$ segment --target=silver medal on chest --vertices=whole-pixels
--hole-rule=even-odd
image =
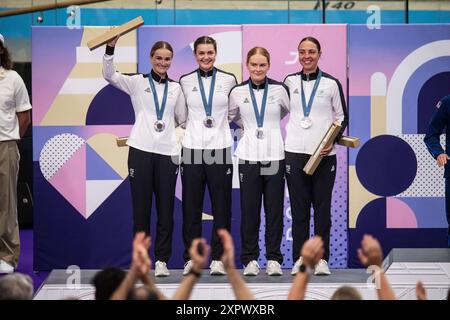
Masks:
[[[154,124],[154,127],[155,131],[160,132],[164,131],[165,127],[165,123],[161,120],[157,120]]]
[[[264,139],[264,132],[262,128],[257,128],[255,134],[256,132],[256,137],[259,139]]]
[[[213,117],[211,116],[207,116],[204,120],[203,122],[205,127],[210,128],[214,127],[215,121]]]
[[[300,124],[302,128],[307,129],[311,127],[312,125],[312,121],[310,117],[305,117],[300,120]]]

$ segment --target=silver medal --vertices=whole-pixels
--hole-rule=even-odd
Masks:
[[[203,122],[205,127],[210,128],[214,127],[215,121],[213,117],[211,116],[207,116],[204,120]]]
[[[155,131],[160,132],[164,131],[165,127],[165,123],[161,120],[159,120],[154,123],[154,127]]]
[[[257,128],[256,131],[256,137],[259,139],[264,139],[264,132],[262,128]]]
[[[312,121],[310,117],[305,117],[300,120],[300,124],[302,128],[307,129],[311,127],[312,125]]]

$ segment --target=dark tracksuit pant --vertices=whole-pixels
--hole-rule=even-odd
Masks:
[[[212,260],[220,260],[223,252],[223,248],[220,239],[217,234],[217,229],[224,228],[230,231],[231,227],[231,207],[233,167],[231,155],[231,148],[212,150],[191,149],[183,148],[181,168],[182,187],[183,225],[183,239],[185,247],[183,256],[185,261],[190,260],[189,249],[192,241],[202,235],[202,218],[205,187],[207,185],[211,200],[212,209],[214,218],[211,238],[212,256]]]
[[[324,245],[324,254],[323,259],[329,262],[329,249],[331,222],[331,206],[332,192],[335,180],[336,172],[336,155],[324,157],[312,176],[305,173],[303,169],[311,155],[297,153],[285,152],[286,162],[286,176],[290,198],[292,221],[293,250],[292,253],[294,262],[299,258],[301,249],[304,243],[309,239],[310,215],[312,204],[314,211],[314,234],[322,237]]]
[[[156,261],[160,261],[167,262],[171,256],[172,246],[173,218],[173,213],[176,181],[179,167],[177,163],[178,157],[174,157],[143,151],[130,146],[128,161],[129,177],[131,188],[134,223],[134,232],[145,231],[148,235],[150,231],[150,223],[153,193],[155,194],[157,217],[156,238],[154,244]]]
[[[280,248],[283,232],[284,200],[284,192],[285,182],[284,178],[285,168],[285,164],[284,160],[265,163],[257,162],[250,162],[241,160],[239,164],[240,193],[241,209],[241,240],[242,244],[241,261],[246,266],[250,261],[258,259],[260,251],[259,244],[259,232],[261,220],[261,202],[263,196],[266,228],[265,232],[266,260],[277,260],[281,265],[283,258]]]

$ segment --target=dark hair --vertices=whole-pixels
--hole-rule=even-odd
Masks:
[[[124,279],[126,275],[125,271],[121,269],[113,267],[109,267],[97,273],[92,280],[92,283],[95,287],[95,300],[109,300],[114,292],[120,285]]]
[[[198,45],[205,44],[212,44],[214,48],[215,52],[217,52],[217,45],[216,40],[211,37],[207,36],[202,36],[198,38],[197,38],[194,43],[194,53],[196,53]]]
[[[298,47],[299,47],[301,43],[306,42],[304,41],[309,41],[314,43],[315,44],[317,48],[319,53],[321,52],[321,46],[319,41],[315,38],[311,36],[309,36],[304,38],[299,42]]]
[[[0,59],[1,65],[4,69],[8,70],[12,69],[13,63],[11,57],[11,56],[7,47],[6,48],[1,40],[0,42]]]
[[[172,46],[167,42],[165,41],[157,41],[152,47],[150,53],[150,57],[153,57],[156,51],[160,49],[165,49],[169,50],[172,54],[173,56],[173,50]]]
[[[248,51],[247,56],[246,63],[248,64],[250,59],[253,55],[260,54],[267,58],[269,64],[270,66],[270,55],[266,48],[260,47],[255,47]]]

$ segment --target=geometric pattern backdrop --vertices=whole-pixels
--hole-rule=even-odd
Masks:
[[[395,247],[447,247],[447,223],[445,217],[445,203],[443,170],[438,168],[434,159],[429,155],[423,142],[423,138],[432,114],[439,99],[448,94],[450,79],[450,25],[383,25],[380,29],[370,30],[365,26],[349,26],[349,68],[350,134],[361,138],[361,148],[349,150],[349,267],[360,266],[356,252],[364,233],[371,233],[380,240],[385,254]]]
[[[33,137],[33,158],[35,195],[34,270],[46,270],[66,267],[73,264],[85,268],[113,265],[127,265],[130,258],[131,228],[131,206],[129,202],[119,201],[129,195],[126,164],[127,150],[116,147],[116,137],[128,135],[132,126],[126,123],[110,122],[109,113],[122,114],[124,109],[131,108],[130,98],[109,85],[102,77],[102,49],[91,52],[87,47],[88,40],[108,29],[103,27],[77,29],[36,27],[33,31]],[[123,36],[117,48],[116,55],[117,66],[124,72],[136,73],[136,31]]]

